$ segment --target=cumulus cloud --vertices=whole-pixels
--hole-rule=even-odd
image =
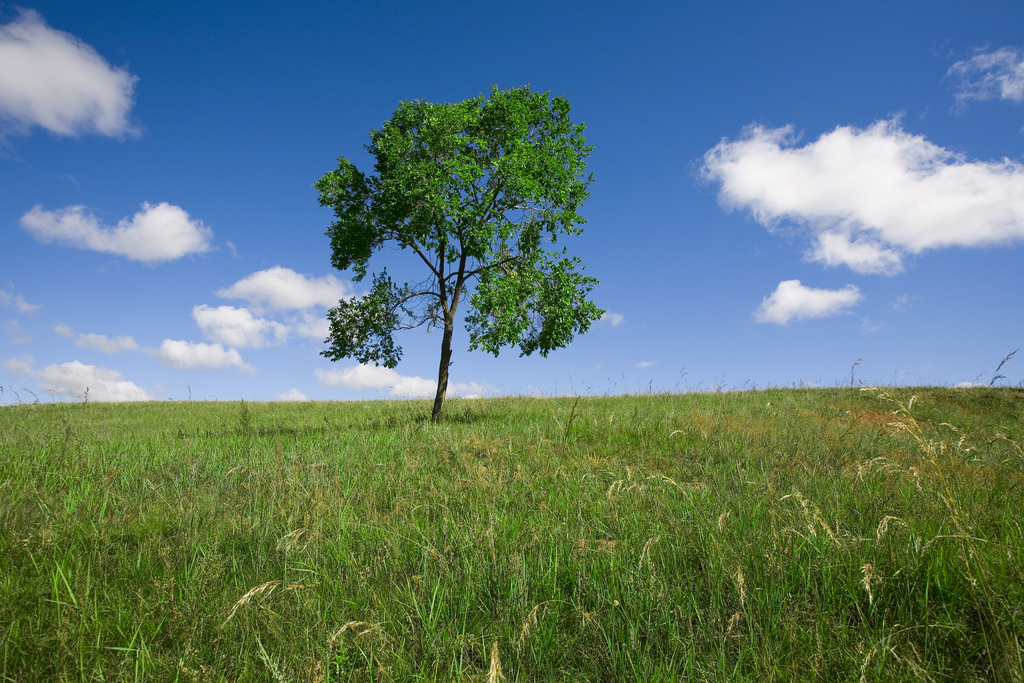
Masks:
[[[455,383],[450,383],[448,394],[451,397],[468,398],[481,398],[493,391],[492,387],[475,382],[464,383],[460,381]],[[435,388],[430,394],[432,398],[436,392],[436,383]]]
[[[655,361],[642,361],[635,364],[635,367],[641,369],[651,367],[658,363]]]
[[[229,306],[222,306],[215,308],[205,305],[200,305],[193,308],[192,315],[200,329],[208,339],[233,347],[243,348],[247,347],[260,348],[269,343],[281,343],[285,341],[289,331],[286,326],[274,321],[254,317],[248,309]]]
[[[354,391],[370,388],[380,389],[389,387],[392,396],[400,398],[433,397],[436,393],[437,385],[435,381],[418,377],[403,376],[393,369],[365,364],[361,364],[347,367],[341,370],[325,370],[318,368],[313,372],[323,386],[348,389]],[[484,384],[472,383],[449,383],[448,396],[458,396],[464,398],[475,398],[483,396],[490,389]]]
[[[32,304],[24,300],[22,296],[9,293],[0,288],[0,305],[7,306],[13,308],[19,312],[29,314],[34,313],[40,309],[41,305]]]
[[[131,336],[122,336],[111,339],[101,334],[80,334],[74,345],[80,348],[99,351],[106,354],[115,355],[125,351],[131,351],[138,350],[139,346]]]
[[[291,329],[295,336],[324,340],[329,336],[330,330],[330,325],[329,321],[325,315],[318,315],[312,310],[307,309],[299,312],[298,315],[291,319]]]
[[[22,10],[18,18],[0,28],[0,125],[9,132],[26,133],[35,125],[58,135],[70,136],[93,132],[115,137],[137,133],[128,116],[133,103],[133,92],[137,77],[120,68],[114,68],[90,46],[70,34],[50,28],[35,10]]]
[[[949,68],[947,76],[958,80],[956,98],[960,106],[970,100],[986,100],[996,98],[1021,102],[1024,98],[1024,54],[1014,48],[1004,47],[992,52],[981,52],[970,59],[957,62]]]
[[[3,363],[4,368],[8,370],[15,381],[19,381],[26,375],[32,376],[34,360],[31,356],[26,355],[20,358],[10,358]]]
[[[158,349],[152,349],[148,351],[162,364],[172,368],[189,370],[194,369],[218,370],[228,368],[232,366],[238,367],[241,372],[254,373],[256,368],[243,361],[237,349],[232,348],[226,349],[220,344],[209,344],[166,339]]]
[[[41,386],[57,395],[82,399],[87,395],[90,401],[112,402],[153,400],[155,396],[150,392],[127,380],[123,380],[120,372],[112,369],[83,364],[77,360],[58,365],[54,364],[37,371],[33,369],[34,360],[30,357],[19,359],[10,359],[3,364],[18,380],[24,374],[35,378]]]
[[[354,391],[370,388],[390,388],[394,396],[407,397],[422,397],[431,396],[436,393],[436,382],[418,377],[407,377],[390,368],[365,364],[361,364],[348,367],[341,370],[331,370],[315,369],[314,374],[323,386],[344,388]]]
[[[56,394],[71,397],[83,397],[88,393],[89,400],[107,402],[154,400],[153,394],[130,381],[122,379],[121,373],[112,369],[83,364],[76,360],[64,364],[47,366],[38,372],[37,378],[52,387]]]
[[[798,280],[781,281],[775,291],[769,296],[764,298],[761,305],[754,312],[757,322],[787,325],[794,320],[830,317],[859,302],[862,298],[858,288],[851,284],[840,290],[830,290],[806,287]]]
[[[1010,244],[1024,239],[1024,165],[1014,161],[972,161],[901,129],[899,118],[877,122],[865,130],[843,125],[800,148],[791,126],[773,129],[755,125],[745,128],[739,140],[724,139],[704,155],[703,177],[720,184],[719,201],[727,209],[747,209],[758,222],[773,230],[781,220],[790,220],[805,229],[812,241],[807,258],[828,265],[844,265],[859,273],[894,274],[902,269],[904,255],[948,247],[974,247]]]
[[[146,263],[174,260],[188,254],[209,252],[213,232],[199,220],[190,218],[189,214],[180,207],[162,202],[156,205],[142,203],[142,209],[130,219],[124,218],[114,227],[105,226],[82,206],[73,206],[57,211],[45,211],[39,204],[22,216],[21,225],[37,240],[44,243],[55,242],[77,248],[115,254]]]
[[[67,338],[71,338],[74,334],[74,330],[69,326],[61,324],[53,326],[53,331],[62,337]]]
[[[276,398],[277,401],[286,402],[309,401],[310,399],[299,390],[297,388],[293,388],[288,391],[277,395]]]
[[[608,322],[612,327],[616,327],[625,320],[624,315],[606,311],[602,316],[600,320],[602,322]]]
[[[326,307],[335,306],[341,298],[352,296],[348,285],[332,275],[317,278],[304,276],[290,269],[279,266],[251,274],[231,286],[215,292],[219,297],[243,299],[259,309],[264,306],[277,311],[305,309],[318,305]]]
[[[32,336],[26,333],[20,325],[19,321],[13,319],[8,321],[5,327],[5,331],[10,338],[12,343],[17,344],[25,344],[32,341]]]

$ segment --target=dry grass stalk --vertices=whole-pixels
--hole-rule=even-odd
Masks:
[[[1005,375],[1000,375],[999,372],[1005,363],[1009,361],[1020,349],[1011,352],[1003,359],[997,367],[993,374],[993,376],[989,386],[994,386],[995,381],[1001,379],[1005,379]]]
[[[663,474],[658,474],[647,477],[648,480],[653,479],[657,479],[662,482],[670,484],[682,492],[685,493],[696,490],[705,490],[708,488],[706,484],[702,482],[685,482],[681,485]]]
[[[300,539],[308,534],[308,529],[304,527],[293,531],[280,538],[276,546],[277,550],[281,550],[283,548],[286,552],[291,550],[300,543]],[[303,543],[303,548],[306,546]]]
[[[496,683],[500,680],[505,680],[501,666],[497,641],[494,641],[490,655],[490,665],[486,683]]]
[[[742,619],[742,612],[736,612],[731,618],[728,624],[726,635],[730,635],[735,627],[739,624]]]
[[[541,603],[534,606],[523,621],[520,636],[517,642],[516,647],[517,653],[521,651],[532,630],[537,628],[538,624],[537,616],[539,609],[544,603]]]
[[[887,532],[890,522],[894,522],[905,527],[908,526],[901,518],[887,515],[880,522],[876,530],[876,542],[880,542],[885,533]]]
[[[873,605],[873,595],[872,586],[881,584],[883,581],[882,577],[877,573],[872,563],[866,563],[861,569],[863,576],[861,583],[869,598],[869,605]]]
[[[638,565],[638,571],[641,570],[646,558],[646,560],[652,572],[653,572],[653,565],[650,559],[650,550],[653,545],[660,541],[661,535],[648,539],[643,548]]]
[[[369,622],[361,621],[351,621],[346,623],[329,638],[328,643],[328,648],[332,647],[338,638],[347,631],[353,631],[358,639],[372,633],[379,632],[383,633],[381,624],[373,624]]]
[[[617,545],[618,541],[614,539],[607,540],[601,539],[578,539],[576,545],[577,554],[583,555],[592,550],[610,552],[614,552]]]
[[[736,577],[741,609],[745,609],[745,579],[742,566],[738,564]]]
[[[724,511],[718,516],[717,524],[719,532],[722,532],[724,529],[725,523],[732,514],[728,511]]]
[[[869,650],[862,663],[860,669],[860,683],[867,683],[866,671],[872,660],[876,655],[878,650],[878,646],[882,643],[878,643]]]
[[[911,654],[901,657],[894,647],[891,652],[895,660],[905,665],[914,675],[918,680],[929,682],[934,680],[923,666],[921,656],[913,642],[909,642],[908,645]]]
[[[838,528],[838,521],[835,532],[824,518],[819,508],[811,503],[798,491],[797,491],[782,497],[780,501],[792,498],[796,499],[800,503],[804,517],[806,526],[809,532],[813,537],[817,537],[817,526],[821,527],[829,538],[835,545],[840,546],[841,544],[837,536]]]
[[[222,624],[220,628],[223,628],[232,618],[238,609],[248,604],[253,598],[265,593],[269,594],[273,592],[276,588],[282,584],[282,580],[272,580],[258,586],[250,590],[237,601],[231,610],[226,620]]]
[[[250,590],[238,600],[232,608],[226,620],[221,624],[220,628],[223,628],[233,617],[238,609],[247,605],[253,599],[264,594],[268,596],[273,593],[276,588],[282,585],[283,581],[279,580],[272,580],[258,586]],[[290,591],[308,587],[297,583],[291,584],[283,590]]]
[[[899,465],[890,463],[887,458],[882,456],[866,460],[856,462],[857,474],[859,480],[863,481],[865,476],[875,470],[877,465],[877,471],[884,473],[894,470],[900,470]]]
[[[273,657],[268,653],[257,635],[256,640],[259,650],[258,655],[270,671],[273,678],[277,683],[288,683],[288,679],[282,672],[280,667]]]

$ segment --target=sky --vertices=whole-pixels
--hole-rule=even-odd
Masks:
[[[441,334],[420,329],[396,334],[405,356],[394,370],[323,358],[327,309],[368,289],[331,266],[327,229],[334,216],[311,186],[344,156],[369,174],[374,164],[363,146],[402,101],[454,102],[522,85],[568,99],[592,149],[584,233],[565,242],[598,281],[592,299],[607,313],[588,332],[547,357],[469,352],[467,331],[456,328],[449,396],[602,394],[835,385],[1018,385],[1024,382],[1024,355],[995,366],[1024,342],[1024,17],[1019,2],[848,2],[610,3],[602,2],[118,3],[79,1],[0,5],[0,404],[40,401],[389,399],[434,394]],[[399,279],[421,280],[415,261],[386,250],[369,261]]]

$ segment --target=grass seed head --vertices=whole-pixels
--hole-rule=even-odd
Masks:
[[[494,641],[490,655],[490,665],[486,683],[497,683],[501,680],[505,680],[500,661],[498,645],[497,641]]]
[[[731,514],[729,511],[724,511],[718,516],[717,524],[719,532],[722,532],[724,529],[725,523],[728,518]]]
[[[863,587],[869,598],[869,605],[873,605],[873,593],[872,586],[882,584],[882,577],[876,571],[872,563],[866,563],[861,569],[863,577],[860,583]]]
[[[529,637],[533,629],[537,629],[538,623],[537,616],[539,608],[543,605],[539,604],[534,606],[523,621],[520,636],[517,642],[516,647],[517,651],[521,651],[526,641]]]
[[[876,542],[880,542],[887,531],[890,523],[894,522],[905,527],[906,525],[904,521],[898,517],[887,515],[880,522],[876,530]]]
[[[737,570],[736,579],[741,608],[745,608],[745,599],[746,595],[745,588],[745,579],[741,564],[737,565]]]
[[[231,619],[239,608],[247,605],[252,599],[265,593],[269,595],[283,582],[280,580],[271,580],[252,589],[245,594],[235,603],[228,616],[221,626],[222,629]]]
[[[646,560],[653,573],[653,565],[650,559],[650,550],[653,545],[660,541],[661,535],[648,539],[643,548],[638,565],[638,572],[641,568]]]

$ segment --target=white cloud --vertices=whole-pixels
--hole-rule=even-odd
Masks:
[[[356,391],[368,388],[390,388],[394,396],[408,397],[431,396],[436,393],[436,382],[418,377],[407,377],[390,368],[365,364],[347,367],[342,370],[325,370],[318,368],[313,372],[322,385],[330,387],[338,387]]]
[[[108,402],[153,400],[155,395],[130,381],[122,379],[121,373],[112,369],[83,364],[77,360],[58,365],[54,364],[37,371],[33,370],[34,361],[30,356],[22,359],[10,359],[3,364],[14,376],[17,381],[23,374],[34,377],[43,388],[57,395],[82,399],[87,395],[90,401]]]
[[[99,351],[103,353],[113,355],[118,354],[123,351],[132,351],[136,350],[140,347],[131,336],[124,336],[108,339],[105,335],[97,334],[80,334],[74,345],[80,348]]]
[[[863,317],[860,322],[859,329],[865,334],[872,334],[879,331],[884,328],[884,323],[878,324],[874,323],[869,317]]]
[[[357,391],[369,388],[390,388],[392,396],[400,398],[433,397],[436,393],[437,381],[416,377],[403,376],[396,371],[385,367],[362,364],[347,367],[341,370],[325,370],[318,368],[314,370],[314,374],[323,386],[341,388]],[[488,386],[476,382],[464,383],[449,383],[448,395],[452,397],[473,398],[481,397],[492,389]]]
[[[13,319],[8,321],[5,327],[5,331],[10,338],[12,343],[17,344],[25,344],[32,341],[32,336],[26,333],[21,327],[19,321]]]
[[[238,351],[233,348],[226,349],[220,344],[209,344],[166,339],[158,349],[152,349],[148,351],[161,363],[172,368],[189,370],[197,368],[211,370],[225,369],[231,366],[237,366],[241,372],[254,373],[256,369],[243,361]]]
[[[82,206],[73,206],[57,211],[44,211],[39,204],[22,216],[20,224],[42,243],[56,242],[77,248],[115,254],[146,263],[174,260],[188,254],[208,252],[211,248],[212,231],[199,220],[193,220],[182,208],[163,202],[156,205],[142,203],[142,210],[129,219],[124,217],[115,227],[104,226]]]
[[[298,315],[290,320],[292,330],[296,336],[316,339],[322,341],[326,339],[330,333],[330,323],[326,316],[317,314],[313,310],[307,309],[299,312]]]
[[[959,82],[956,94],[957,101],[962,105],[969,100],[985,100],[996,98],[1021,102],[1024,98],[1024,54],[1012,48],[1005,47],[993,52],[982,52],[967,60],[960,61],[952,65],[948,71],[947,76],[959,78]]]
[[[466,383],[459,382],[457,383],[450,383],[448,394],[450,397],[471,398],[482,398],[488,393],[493,392],[490,386],[474,382]],[[432,389],[429,396],[433,397],[436,392],[436,383],[432,383]]]
[[[902,312],[909,310],[916,298],[904,293],[896,296],[893,299],[890,303],[890,307],[895,311]]]
[[[293,388],[288,391],[277,395],[276,398],[277,401],[288,402],[309,401],[310,399],[299,390],[297,388]]]
[[[20,381],[23,376],[28,375],[32,376],[34,360],[31,356],[26,355],[21,358],[11,358],[3,363],[4,368],[8,370],[15,381]]]
[[[154,400],[154,395],[130,381],[121,379],[121,373],[112,369],[83,364],[76,360],[64,364],[47,366],[37,373],[37,379],[51,386],[56,394],[67,396],[84,397],[88,391],[88,400],[106,402]]]
[[[653,366],[658,363],[655,361],[642,361],[635,364],[635,368],[645,368]]]
[[[617,313],[610,312],[606,311],[599,320],[603,322],[607,321],[612,327],[616,327],[620,324],[625,321],[624,315]]]
[[[332,275],[317,278],[304,276],[290,269],[279,266],[251,274],[231,286],[215,292],[219,297],[244,299],[256,307],[266,306],[274,310],[293,310],[310,308],[317,305],[328,307],[336,306],[340,299],[351,296],[350,286]]]
[[[0,289],[0,304],[16,309],[19,312],[29,314],[34,313],[40,309],[40,305],[33,304],[26,302],[22,296],[13,294]]]
[[[810,259],[818,261],[830,266],[846,265],[853,271],[864,274],[894,274],[903,270],[902,257],[899,252],[867,237],[852,238],[850,232],[839,232],[825,231],[819,233],[812,251],[807,254]]]
[[[421,378],[417,376],[411,377],[399,376],[396,380],[390,387],[393,396],[401,398],[427,398],[436,396],[437,384],[435,381]],[[450,388],[454,394],[457,389],[453,384]]]
[[[53,331],[60,336],[66,338],[71,338],[74,334],[74,330],[69,326],[58,324],[53,327]]]
[[[762,303],[754,313],[757,322],[787,325],[794,320],[830,317],[859,302],[862,298],[857,287],[851,284],[840,290],[832,290],[804,287],[799,280],[782,281],[771,295],[763,299]]]
[[[127,118],[133,103],[133,92],[137,77],[120,68],[114,68],[90,46],[70,34],[50,28],[35,10],[22,10],[18,18],[0,28],[0,118],[9,130],[26,134],[34,124],[58,135],[69,136],[89,132],[118,137],[137,132]]]
[[[930,249],[1000,245],[1024,240],[1024,165],[1014,161],[972,161],[901,129],[899,118],[877,122],[864,130],[844,125],[799,148],[791,126],[775,129],[752,125],[737,140],[725,139],[704,155],[703,177],[720,184],[719,201],[727,209],[748,209],[756,220],[772,230],[785,218],[807,229],[813,242],[807,258],[830,265],[845,265],[858,272],[892,274],[901,270],[903,257]]]
[[[205,305],[193,307],[192,315],[200,329],[208,339],[233,347],[243,348],[247,347],[260,348],[268,342],[268,337],[273,337],[272,343],[283,343],[286,339],[289,331],[287,327],[277,322],[254,317],[247,308],[235,308],[231,306],[222,306],[215,308]]]
[[[314,374],[321,384],[328,387],[339,387],[355,391],[367,388],[379,388],[386,387],[400,380],[402,376],[397,371],[381,366],[374,366],[366,364],[350,366],[342,370],[325,370],[318,368],[314,369]]]

